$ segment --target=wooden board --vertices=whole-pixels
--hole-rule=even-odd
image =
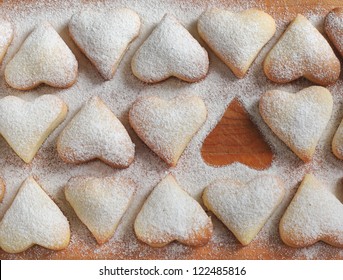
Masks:
[[[76,245],[72,244],[66,249],[58,252],[52,251],[36,246],[20,254],[8,254],[0,250],[0,259],[163,259],[168,258],[168,248],[152,248],[140,242],[132,243],[132,236],[124,237],[123,241],[119,243],[106,244],[99,246],[87,231],[83,240]],[[229,244],[225,243],[215,243],[211,242],[206,246],[198,248],[187,247],[182,245],[175,245],[173,249],[181,251],[176,258],[185,259],[302,259],[306,256],[297,254],[297,249],[291,248],[282,243],[277,234],[271,243],[252,242],[249,246],[242,246],[238,242]],[[225,149],[234,151],[234,157],[229,161],[223,160],[223,154],[211,154],[210,160],[214,165],[225,164],[238,160],[246,163],[257,168],[268,166],[272,157],[271,149],[262,141],[258,142],[258,150],[252,146],[248,151],[242,146],[246,147],[246,143],[256,143],[256,138],[261,136],[249,119],[238,102],[233,102],[230,106],[229,116],[225,120],[225,126],[238,128],[230,130],[230,135],[238,141],[224,142]],[[256,5],[274,17],[289,21],[298,13],[303,13],[309,11],[314,11],[319,14],[323,15],[331,9],[338,6],[343,6],[342,2],[338,0],[317,1],[313,0],[280,0],[276,1],[270,0],[255,0]],[[343,259],[342,251],[325,244],[321,245],[313,258],[320,259]],[[228,8],[232,5],[238,6],[240,2],[243,10],[246,6],[243,1],[233,0],[218,0],[218,4]],[[24,5],[22,1],[12,1],[13,6]],[[221,223],[214,219],[214,227],[223,227]],[[88,231],[83,227],[72,228],[72,232],[76,230]],[[244,142],[238,140],[243,130],[244,134]],[[208,157],[208,150],[203,151],[203,158]],[[227,230],[228,235],[232,234]],[[191,3],[199,2],[195,0]],[[261,163],[261,154],[263,158]]]

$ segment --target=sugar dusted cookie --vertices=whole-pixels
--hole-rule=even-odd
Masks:
[[[53,27],[47,22],[41,22],[26,39],[19,50],[5,68],[5,81],[12,87],[21,90],[27,90],[32,89],[43,83],[54,87],[63,88],[69,87],[76,82],[78,68],[78,64],[74,55]]]
[[[112,78],[120,62],[131,42],[138,36],[140,27],[140,20],[138,15],[133,11],[129,9],[122,9],[110,10],[102,12],[88,9],[74,15],[69,22],[69,30],[72,37],[75,42],[82,51],[90,60],[98,70],[104,79],[108,80]]]
[[[137,238],[151,246],[156,247],[162,247],[175,240],[187,245],[194,246],[200,246],[204,245],[210,240],[212,233],[212,223],[210,219],[197,201],[187,194],[177,183],[172,175],[168,175],[153,190],[143,205],[134,223],[134,228]]]
[[[302,247],[309,246],[319,241],[323,241],[333,246],[343,247],[343,205],[320,181],[311,174],[307,174],[304,178],[294,197],[283,216],[280,222],[279,229],[282,240],[288,245],[294,247]]]
[[[255,9],[251,9],[236,13],[216,8],[212,8],[204,12],[200,17],[197,24],[199,34],[202,38],[216,54],[233,72],[238,78],[242,78],[247,72],[250,66],[255,59],[262,48],[269,41],[276,31],[276,27],[274,19],[265,12]]]
[[[205,206],[215,214],[233,233],[240,242],[244,245],[248,245],[255,237],[262,228],[268,219],[282,200],[284,195],[284,190],[281,181],[276,177],[266,176],[259,176],[245,184],[238,181],[228,180],[219,180],[206,187],[203,194],[203,199]]]
[[[125,168],[129,166],[133,160],[134,156],[134,146],[126,130],[122,124],[113,113],[103,102],[99,97],[95,96],[89,100],[74,117],[62,132],[58,138],[57,143],[57,150],[60,157],[67,163],[71,163],[76,164],[86,162],[95,159],[99,159],[111,166],[115,168]]]
[[[333,138],[332,143],[332,151],[337,158],[342,159],[343,159],[343,120],[342,120]]]
[[[315,83],[321,85],[328,85],[333,83],[339,78],[340,70],[340,63],[329,44],[318,30],[302,15],[298,15],[292,22],[278,41],[266,57],[264,63],[264,71],[267,77],[274,82],[285,83],[298,79],[302,76]]]
[[[5,251],[9,253],[18,253],[26,250],[30,247],[36,244],[52,250],[61,250],[68,246],[70,238],[70,230],[68,221],[59,208],[43,190],[32,177],[28,177],[23,183],[10,207],[5,214],[0,224],[0,247]]]
[[[94,236],[99,244],[104,243],[112,237],[121,219],[128,207],[135,191],[135,185],[130,179],[112,176],[110,177],[101,178],[91,177],[74,177],[69,180],[65,188],[65,195],[67,200],[71,205],[82,222],[87,226]]]
[[[328,13],[325,19],[324,26],[325,31],[329,38],[335,46],[342,56],[343,56],[343,8],[335,8]]]
[[[5,183],[1,177],[0,179],[0,203],[1,203],[4,197],[5,193],[5,192],[6,187],[5,189]]]
[[[176,165],[181,155],[194,135],[204,123],[207,117],[207,110],[203,101],[199,97],[179,95],[170,100],[164,100],[154,96],[138,98],[133,105],[129,113],[129,120],[131,125],[139,137],[144,141],[146,145],[167,163],[172,166]]]
[[[31,162],[41,145],[54,129],[65,119],[67,112],[67,105],[59,97],[52,95],[43,95],[30,102],[22,100],[23,99],[13,96],[7,96],[1,99],[0,100],[0,132],[11,147],[22,160],[27,163]]]
[[[140,47],[135,54],[131,62],[132,70],[135,76],[144,82],[155,83],[166,79],[173,76],[185,81],[192,82],[196,82],[204,78],[207,74],[209,65],[209,61],[207,52],[177,20],[173,16],[166,14],[161,21],[146,40]]]
[[[300,158],[306,162],[310,161],[314,153],[318,142],[331,116],[333,104],[332,94],[325,88],[317,86],[313,86],[304,89],[295,94],[278,90],[271,90],[262,95],[259,105],[259,109],[263,119],[276,135]]]
[[[2,60],[6,53],[9,46],[12,41],[14,34],[14,32],[12,26],[8,21],[1,19],[0,20],[0,62],[1,64]]]

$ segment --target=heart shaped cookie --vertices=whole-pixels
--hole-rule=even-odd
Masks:
[[[212,8],[204,12],[200,17],[197,24],[198,32],[201,37],[221,60],[227,65],[238,78],[243,78],[250,66],[255,59],[262,48],[272,37],[276,30],[275,20],[265,12],[255,9],[251,9],[236,13],[216,8]]]
[[[2,178],[0,178],[0,203],[1,203],[3,199],[5,194],[5,188],[6,190],[5,185],[5,184]]]
[[[207,117],[207,110],[203,101],[199,97],[193,96],[186,96],[180,95],[170,100],[164,100],[153,96],[140,98],[135,101],[129,113],[129,120],[131,125],[139,137],[144,141],[146,145],[167,163],[172,166],[176,165],[182,153],[194,135],[204,123]]]
[[[99,244],[105,243],[107,241],[112,237],[121,219],[128,207],[130,203],[136,188],[134,184],[131,180],[124,178],[111,176],[111,177],[100,178],[92,177],[74,177],[69,180],[65,188],[65,195],[67,200],[71,205],[80,219],[88,228],[92,233]]]
[[[173,76],[185,81],[194,82],[201,80],[207,75],[209,65],[209,61],[207,52],[177,20],[173,16],[166,14],[158,25],[137,51],[134,56],[131,64],[134,75],[142,81],[150,83],[155,83],[166,79]]]
[[[278,41],[265,58],[264,65],[264,71],[267,77],[274,82],[285,83],[298,79],[302,76],[315,83],[321,85],[328,85],[333,83],[339,78],[340,70],[340,63],[329,44],[319,31],[302,15],[298,15],[292,22]]]
[[[304,161],[307,162],[311,160],[320,137],[326,127],[332,113],[333,101],[331,93],[325,88],[317,86],[313,86],[304,89],[295,94],[277,90],[269,91],[262,95],[259,105],[259,109],[263,119],[276,135],[296,154]]]
[[[279,224],[280,235],[283,241],[288,245],[294,247],[302,247],[309,246],[321,240],[333,246],[343,247],[343,204],[311,174],[307,174],[304,178],[294,197],[283,216]]]
[[[6,212],[0,224],[0,247],[5,251],[9,253],[18,253],[26,250],[30,247],[36,244],[52,250],[61,250],[68,246],[70,238],[70,230],[68,221],[59,208],[43,190],[32,177],[28,177],[23,183],[10,207]]]
[[[26,101],[14,96],[7,96],[1,99],[0,100],[0,132],[11,147],[22,160],[27,163],[31,162],[41,145],[54,129],[65,119],[67,112],[67,105],[58,97],[51,95],[43,95],[30,102]]]
[[[55,87],[64,88],[69,87],[75,83],[77,77],[78,65],[77,61],[74,55],[53,27],[47,22],[43,22],[38,25],[26,39],[19,50],[5,68],[5,81],[12,87],[21,90],[28,90],[34,88],[43,83]]]
[[[329,38],[334,45],[343,57],[343,8],[336,8],[332,10],[327,14],[327,15],[324,22],[324,28]]]
[[[125,128],[122,124],[107,106],[103,102],[99,97],[95,96],[88,101],[84,106],[74,117],[62,132],[58,138],[57,143],[57,150],[60,157],[67,163],[71,163],[76,164],[86,162],[94,159],[98,159],[115,168],[125,168],[129,166],[133,160],[134,156],[134,146]]]
[[[212,223],[210,219],[197,201],[187,194],[184,190],[180,188],[172,175],[168,175],[153,190],[143,205],[134,223],[134,228],[137,238],[151,246],[156,247],[161,247],[166,245],[171,242],[176,240],[186,245],[195,246],[203,246],[209,241],[212,235]]]
[[[0,62],[1,64],[2,60],[6,53],[9,46],[12,41],[14,34],[14,32],[12,26],[9,22],[2,19],[0,19]]]
[[[102,12],[95,10],[85,10],[73,16],[69,23],[69,31],[73,39],[81,50],[89,59],[92,62],[104,79],[108,80],[112,78],[130,43],[138,36],[140,27],[140,20],[138,15],[133,11],[129,9],[119,9]]]
[[[342,120],[333,138],[332,145],[332,150],[335,156],[340,159],[343,159],[343,120]]]
[[[284,195],[284,190],[281,182],[278,178],[271,176],[260,176],[244,184],[238,181],[226,180],[219,180],[206,187],[203,194],[203,199],[205,206],[215,214],[217,218],[221,220],[243,245],[248,245],[255,237],[262,228],[268,219],[282,200]]]

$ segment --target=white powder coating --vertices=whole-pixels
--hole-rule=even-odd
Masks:
[[[134,227],[137,237],[144,242],[156,246],[163,246],[172,241],[177,240],[185,244],[192,245],[205,245],[211,236],[212,228],[212,224],[210,219],[197,201],[192,198],[182,189],[179,186],[172,175],[168,175],[156,186],[145,202],[134,223]]]
[[[343,9],[341,8],[335,8],[326,15],[325,21],[324,28],[330,39],[335,46],[337,48],[341,55],[343,55]]]
[[[316,177],[311,174],[307,174],[301,184],[298,190],[283,216],[280,222],[280,231],[283,241],[290,246],[299,247],[309,246],[318,241],[321,240],[333,245],[343,247],[343,205]]]
[[[313,155],[318,142],[330,119],[333,106],[333,101],[331,93],[325,88],[317,86],[314,86],[304,89],[295,94],[278,90],[268,91],[261,97],[260,104],[260,111],[263,118],[268,125],[278,137],[296,153],[299,157],[305,161],[309,161]]]
[[[69,30],[72,37],[75,42],[95,66],[103,77],[107,80],[112,78],[118,66],[130,43],[133,40],[138,36],[140,27],[140,18],[135,12],[129,9],[118,9],[116,10],[103,11],[95,10],[85,10],[73,16],[69,23]]]
[[[225,63],[234,73],[238,77],[242,78],[246,73],[254,60],[262,48],[271,38],[274,34],[276,29],[275,21],[271,16],[260,10],[252,9],[236,13],[229,11],[213,8],[203,13],[200,17],[197,24],[199,34],[202,38],[211,48]]]
[[[71,178],[65,188],[65,195],[67,200],[71,205],[79,218],[89,229],[95,237],[100,245],[112,237],[121,219],[128,207],[131,201],[136,188],[134,183],[131,180],[116,176],[102,178],[78,176]]]
[[[64,248],[68,245],[70,237],[70,230],[68,221],[59,208],[42,189],[31,176],[25,180],[10,207],[5,214],[0,224],[0,247],[5,251],[11,253],[17,253],[25,250],[35,244],[37,244],[50,249],[59,250]]]
[[[41,145],[54,129],[65,119],[67,112],[67,105],[59,97],[51,95],[43,95],[30,102],[14,96],[7,96],[1,99],[0,100],[0,133],[5,139],[11,147],[24,162],[29,163],[33,159]]]
[[[70,122],[57,139],[57,150],[61,158],[68,163],[79,163],[95,159],[99,159],[114,167],[128,167],[134,159],[134,146],[125,128],[122,124],[107,106],[103,102],[99,97],[95,96],[89,100]]]
[[[332,150],[336,157],[340,158],[338,159],[343,159],[343,119],[336,131],[334,137],[332,141]]]
[[[234,234],[243,245],[248,245],[255,237],[264,225],[273,212],[283,199],[284,194],[284,190],[280,179],[272,176],[260,176],[244,184],[238,181],[226,180],[220,180],[213,183],[205,189],[203,196],[204,203]]]
[[[13,38],[14,32],[14,31],[11,24],[7,21],[0,18],[0,64]]]
[[[52,26],[48,22],[44,21],[39,24],[26,39],[16,54],[8,64],[5,69],[5,77],[6,81],[11,87],[22,90],[31,89],[43,83],[47,84],[54,87],[60,87],[62,88],[71,86],[76,80],[77,76],[78,66],[77,60],[72,52]]]
[[[134,56],[131,63],[133,73],[141,80],[145,82],[152,83],[164,80],[172,76],[191,82],[198,81],[205,77],[208,71],[209,63],[208,55],[206,51],[192,36],[173,16],[166,14],[161,21],[146,40],[137,51]]]
[[[129,114],[130,123],[133,128],[141,139],[158,155],[170,165],[175,166],[178,160],[186,147],[191,140],[193,136],[205,122],[207,115],[207,110],[202,99],[196,96],[181,95],[169,100],[161,99],[155,96],[139,98],[132,107]]]
[[[275,82],[283,83],[292,81],[303,76],[311,81],[321,85],[326,85],[334,83],[339,77],[340,71],[340,63],[329,44],[320,32],[301,14],[296,17],[275,45],[268,54],[264,62],[264,71],[268,78]]]

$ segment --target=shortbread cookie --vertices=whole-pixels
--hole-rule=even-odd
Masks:
[[[198,202],[186,193],[177,183],[172,175],[168,175],[156,186],[143,205],[134,223],[134,228],[137,238],[151,246],[156,247],[162,247],[173,241],[178,241],[186,245],[195,246],[203,246],[210,240],[213,228],[211,220],[207,215]]]
[[[342,56],[343,56],[343,8],[335,8],[328,13],[325,19],[324,26],[325,31],[330,39]]]
[[[115,176],[102,178],[90,177],[74,177],[69,180],[65,188],[65,195],[67,200],[71,205],[80,219],[88,228],[92,233],[99,244],[105,243],[107,241],[112,237],[121,219],[128,207],[135,191],[135,185],[131,180]]]
[[[43,95],[30,102],[14,96],[7,96],[1,99],[0,100],[0,132],[11,147],[22,160],[27,163],[31,162],[41,145],[54,129],[65,119],[67,112],[67,105],[59,97],[52,95]]]
[[[309,246],[319,241],[323,241],[333,246],[343,247],[343,204],[311,174],[307,174],[304,178],[298,190],[283,216],[280,222],[279,229],[282,240],[288,245],[294,247],[302,247]]]
[[[207,52],[177,20],[173,16],[166,14],[158,25],[137,51],[134,56],[131,64],[134,75],[142,81],[150,83],[155,83],[166,79],[173,76],[185,81],[194,82],[201,80],[207,75],[209,65],[209,61]]]
[[[9,46],[12,41],[14,34],[14,32],[12,26],[9,22],[2,19],[0,19],[0,63],[2,62],[3,58],[5,55]]]
[[[333,106],[333,101],[331,93],[325,88],[317,86],[313,86],[304,89],[295,94],[278,90],[269,91],[262,95],[259,105],[259,109],[263,119],[276,135],[300,158],[306,162],[310,161],[314,153],[318,142],[323,132],[326,127],[331,115]]]
[[[180,95],[170,100],[164,100],[154,96],[138,98],[133,105],[129,113],[129,120],[131,125],[139,137],[144,141],[146,145],[167,163],[172,166],[176,165],[181,155],[194,135],[204,123],[207,117],[207,110],[203,101],[198,97]]]
[[[62,132],[58,138],[57,143],[57,150],[60,157],[67,163],[71,163],[76,164],[86,162],[94,159],[98,159],[115,168],[125,168],[130,165],[134,158],[134,146],[126,130],[122,124],[113,113],[103,102],[99,97],[95,96],[89,100],[84,106],[74,117]]]
[[[343,120],[342,120],[333,138],[332,143],[332,151],[337,158],[342,159],[343,159]]]
[[[206,187],[203,194],[203,199],[205,206],[215,214],[227,227],[243,245],[248,245],[255,237],[262,228],[268,219],[282,200],[284,195],[284,189],[280,180],[274,176],[260,176],[250,181],[245,184],[238,181],[228,180],[219,180]]]
[[[6,190],[5,185],[5,184],[2,178],[0,178],[0,203],[1,203],[3,199],[5,194],[5,188]]]
[[[340,70],[340,63],[329,44],[318,30],[302,15],[298,15],[288,27],[277,43],[268,54],[264,62],[264,71],[267,77],[274,82],[285,83],[298,79],[302,76],[315,83],[321,85],[328,85],[334,83],[339,78]]]
[[[112,78],[130,43],[138,36],[140,28],[140,18],[135,12],[129,9],[124,9],[110,10],[103,12],[88,9],[74,15],[69,22],[69,31],[73,39],[81,50],[89,59],[92,62],[104,79],[108,80]]]
[[[216,8],[212,8],[204,12],[200,17],[197,24],[198,32],[201,37],[221,60],[227,65],[238,78],[242,78],[244,76],[262,48],[272,37],[276,30],[275,20],[265,12],[255,9],[251,9],[236,13]]]
[[[70,238],[70,230],[68,221],[59,208],[43,190],[32,177],[28,177],[23,183],[10,207],[5,214],[0,224],[0,247],[5,251],[9,253],[18,253],[26,250],[30,247],[36,244],[52,250],[61,250],[68,246]]]
[[[38,25],[26,39],[19,50],[5,68],[5,81],[12,87],[21,90],[27,90],[32,89],[43,83],[54,87],[63,88],[69,87],[75,83],[77,77],[78,65],[77,61],[74,55],[53,27],[47,22],[43,22]]]

